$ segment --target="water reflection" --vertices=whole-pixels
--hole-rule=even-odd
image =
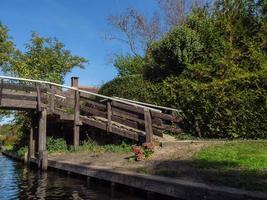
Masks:
[[[134,200],[145,199],[144,196],[140,196],[139,194],[129,194],[125,192],[115,191],[110,188],[110,186],[101,184],[94,184],[91,180],[89,185],[87,181],[79,178],[75,178],[66,174],[55,172],[41,173],[37,170],[29,170],[22,165],[11,160],[5,157],[0,155],[0,200],[25,199],[71,199],[80,200],[85,199],[108,200],[125,199]]]

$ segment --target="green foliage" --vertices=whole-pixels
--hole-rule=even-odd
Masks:
[[[196,9],[188,17],[184,24],[176,27],[159,40],[152,43],[146,52],[143,62],[144,70],[143,77],[131,76],[118,77],[103,86],[100,92],[113,96],[117,96],[180,109],[183,111],[184,122],[183,128],[186,133],[190,133],[194,136],[217,138],[267,138],[267,90],[266,86],[267,78],[267,34],[266,11],[267,5],[266,1],[236,0],[225,1],[217,0],[214,10],[210,11],[203,9]]]
[[[131,145],[128,144],[123,141],[122,142],[121,144],[110,144],[100,145],[98,144],[90,138],[87,138],[87,140],[83,141],[81,145],[78,147],[77,151],[83,151],[99,153],[109,152],[116,153],[127,153],[131,152]]]
[[[48,137],[47,140],[47,150],[49,153],[64,152],[68,151],[68,147],[66,141],[62,138],[58,138],[56,139],[52,137]]]
[[[171,74],[176,75],[180,75],[188,64],[193,64],[198,58],[200,53],[202,52],[203,46],[200,42],[200,39],[197,33],[186,26],[179,26],[160,40],[159,42],[155,42],[151,45],[146,54],[145,63],[145,76],[153,80],[159,80],[165,78]]]
[[[113,96],[126,98],[134,100],[146,101],[149,98],[147,90],[148,84],[142,77],[141,75],[130,75],[128,76],[121,76],[117,77],[111,81],[103,85],[100,90],[99,93],[109,96]]]
[[[27,155],[28,151],[28,147],[26,146],[20,148],[18,148],[20,149],[16,152],[19,157],[23,157],[23,159],[26,153]]]
[[[139,56],[132,56],[128,55],[124,56],[122,55],[118,55],[120,56],[117,56],[114,62],[114,65],[117,70],[118,70],[119,76],[126,76],[131,75],[142,74],[143,66],[143,58]]]
[[[236,168],[248,170],[265,170],[267,167],[267,146],[266,142],[261,141],[259,142],[235,142],[227,143],[223,145],[213,145],[206,148],[202,150],[195,155],[195,163],[198,167],[205,168],[217,168],[222,167],[226,170]]]
[[[6,66],[8,64],[12,57],[14,52],[15,52],[14,45],[10,38],[8,34],[8,30],[6,26],[4,26],[0,21],[0,67]]]
[[[10,65],[5,66],[3,69],[4,72],[16,75],[22,77],[51,81],[59,83],[62,83],[65,75],[73,68],[77,66],[79,67],[83,67],[85,62],[88,62],[83,57],[73,56],[69,50],[66,50],[64,44],[60,42],[56,39],[48,38],[43,38],[33,32],[30,42],[26,46],[26,52],[24,53],[18,51],[16,57],[10,61]]]

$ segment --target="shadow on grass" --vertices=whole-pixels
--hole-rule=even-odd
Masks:
[[[205,160],[193,160],[195,161],[187,160],[167,160],[156,163],[155,162],[152,166],[139,168],[137,171],[141,173],[145,173],[174,178],[179,178],[192,181],[201,182],[214,185],[221,185],[239,188],[248,190],[252,190],[267,191],[267,170],[261,170],[263,171],[241,169],[236,162],[222,161],[217,162]]]

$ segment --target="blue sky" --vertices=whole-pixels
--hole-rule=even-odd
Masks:
[[[133,7],[138,10],[147,15],[152,15],[157,8],[156,0],[1,0],[0,7],[0,21],[8,27],[11,35],[18,48],[23,50],[25,43],[29,40],[32,31],[38,32],[41,36],[46,36],[56,37],[65,44],[67,49],[71,50],[74,55],[82,56],[89,59],[89,64],[86,65],[86,69],[75,69],[65,77],[65,83],[69,85],[71,76],[76,76],[80,77],[80,85],[89,85],[100,86],[101,84],[114,78],[117,72],[110,61],[110,58],[113,52],[128,53],[128,48],[120,42],[114,41],[109,41],[104,39],[105,34],[111,30],[106,20],[107,16],[121,12],[129,7]]]

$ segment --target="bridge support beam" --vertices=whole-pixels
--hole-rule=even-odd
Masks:
[[[33,123],[31,123],[30,134],[29,139],[28,154],[28,162],[30,162],[31,158],[33,158],[35,153],[34,152],[34,145],[33,147],[34,143],[34,127]]]
[[[39,153],[38,162],[38,167],[43,170],[47,170],[48,158],[46,147],[46,133],[47,115],[47,110],[45,109],[41,111],[39,117],[38,135],[38,155]]]
[[[144,111],[145,126],[146,138],[146,142],[150,143],[151,142],[153,141],[153,134],[152,123],[151,114],[149,109],[145,108]]]
[[[76,150],[79,145],[80,141],[80,95],[79,91],[74,91],[74,116],[73,133],[73,141],[74,149]],[[78,77],[72,77],[71,80],[71,87],[78,89]]]

